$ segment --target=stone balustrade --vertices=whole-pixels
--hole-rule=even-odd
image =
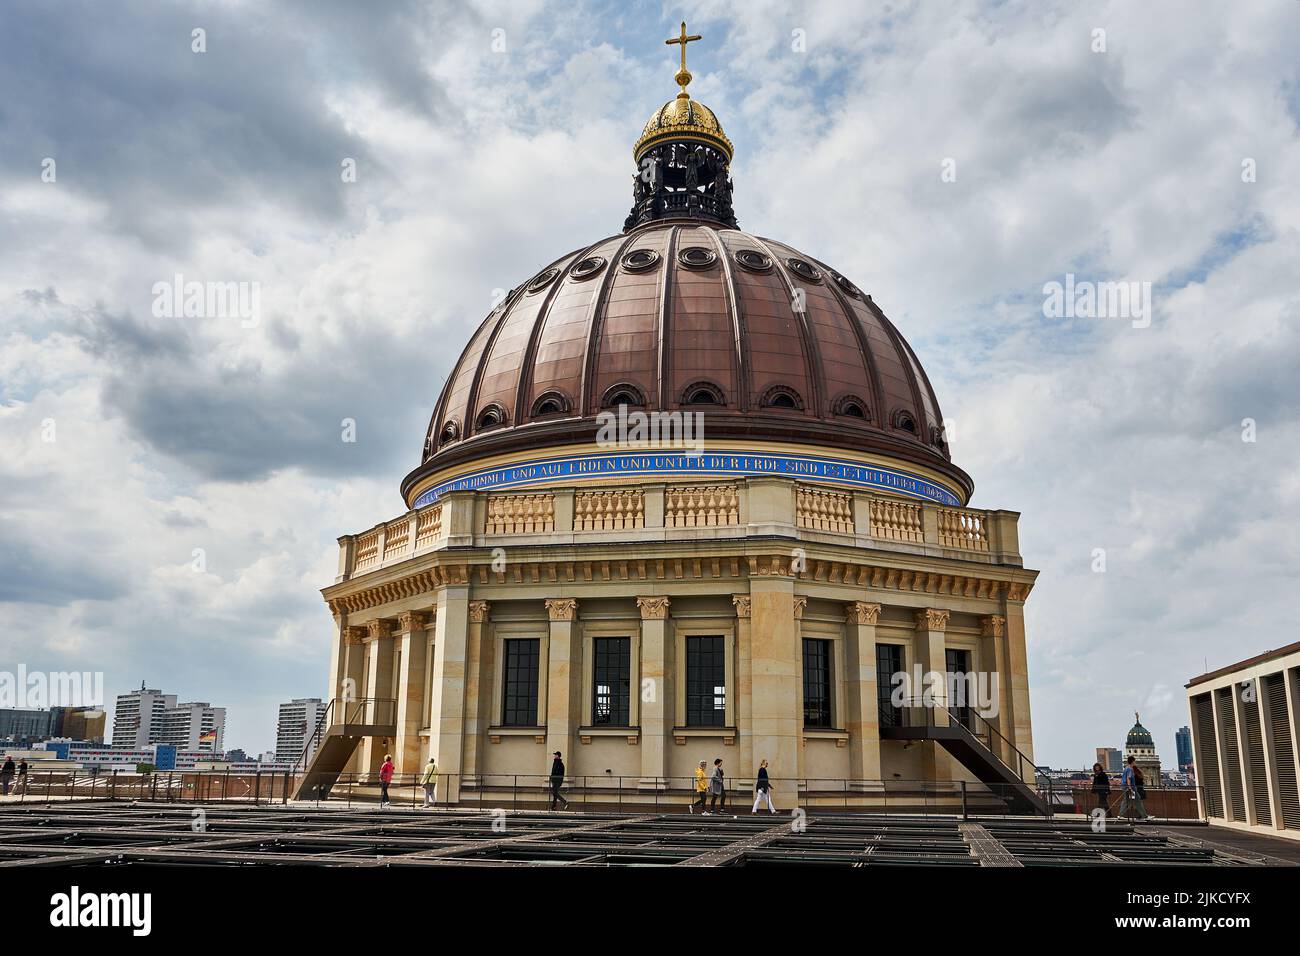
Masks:
[[[648,483],[610,487],[559,487],[542,491],[452,492],[434,504],[403,515],[361,533],[340,538],[339,581],[381,569],[448,546],[489,548],[509,544],[598,542],[604,539],[633,542],[782,535],[805,541],[1020,566],[1016,512],[955,508],[913,500],[832,488],[780,478],[759,477],[728,482],[682,484]]]

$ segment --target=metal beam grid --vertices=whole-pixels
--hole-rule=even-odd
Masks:
[[[291,806],[171,805],[90,802],[0,807],[0,868],[68,865],[207,866],[248,865],[503,867],[550,865],[645,866],[925,866],[1090,865],[1120,862],[1175,865],[1244,863],[1207,847],[1189,847],[1116,821],[1102,834],[1093,833],[1086,822],[981,819],[978,824],[951,818],[812,813],[806,816],[694,816],[677,813],[630,814],[444,810],[306,809]]]
[[[1181,846],[1162,836],[1140,833],[1126,822],[1109,820],[1104,830],[1095,831],[1089,822],[1059,820],[1037,821],[985,820],[980,825],[1022,866],[1067,866],[1109,864],[1173,865],[1233,865],[1238,863],[1208,849]]]

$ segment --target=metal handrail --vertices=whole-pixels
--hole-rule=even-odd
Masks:
[[[396,723],[396,698],[331,698],[318,720],[315,728],[307,737],[302,753],[294,765],[295,769],[300,768],[307,769],[309,755],[314,749],[318,749],[325,732],[331,726],[340,725],[373,723]],[[392,719],[387,721],[377,719],[380,715],[379,704],[392,704]],[[334,710],[337,703],[344,719],[332,722],[328,721]],[[364,719],[368,709],[372,709],[376,719],[368,721]],[[355,705],[355,709],[349,711],[349,705]],[[349,716],[363,718],[349,720]]]
[[[949,720],[946,726],[956,727],[980,743],[1004,766],[1022,780],[1026,780],[1025,773],[1026,766],[1030,773],[1030,780],[1036,779],[1036,764],[975,709],[970,707],[955,709],[936,702],[926,702],[925,698],[907,698],[896,710],[904,711],[904,717],[909,710],[921,710],[928,716],[924,726],[941,726],[938,722],[930,719],[936,711],[945,714]],[[1012,767],[993,745],[994,735],[1016,755],[1018,766]],[[977,733],[966,724],[967,719],[977,720],[984,729],[984,734]],[[884,710],[884,701],[880,706]]]

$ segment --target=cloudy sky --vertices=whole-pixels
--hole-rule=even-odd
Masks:
[[[450,363],[494,299],[561,254],[619,230],[630,203],[631,147],[646,117],[674,93],[675,50],[662,44],[683,17],[705,40],[691,45],[692,93],[717,111],[736,147],[736,207],[743,229],[787,241],[836,267],[873,295],[918,350],[949,418],[953,457],[976,479],[975,505],[1020,510],[1022,553],[1042,574],[1027,607],[1036,755],[1053,766],[1090,764],[1096,745],[1120,746],[1137,709],[1170,764],[1174,729],[1188,721],[1181,686],[1190,676],[1296,639],[1293,608],[1300,554],[1300,193],[1300,2],[1120,2],[591,4],[587,3],[15,3],[0,18],[0,669],[104,671],[109,698],[140,683],[229,707],[228,746],[270,748],[278,701],[325,694],[331,621],[317,591],[334,577],[337,538],[401,513],[398,481],[418,460],[425,425]],[[1151,283],[1153,319],[1046,318],[1043,285],[1066,277]],[[155,283],[187,279],[260,284],[259,320],[155,315]],[[356,421],[356,442],[341,441],[343,419]]]

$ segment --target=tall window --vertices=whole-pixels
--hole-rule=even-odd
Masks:
[[[505,641],[504,676],[503,726],[538,726],[539,639],[509,639]]]
[[[726,718],[725,657],[724,638],[720,636],[686,637],[687,665],[687,695],[686,708],[687,726],[724,726]]]
[[[626,727],[630,722],[629,704],[630,696],[630,639],[625,637],[597,638],[593,640],[593,724]]]
[[[803,639],[803,681],[804,727],[832,727],[831,700],[831,641],[819,639]]]
[[[976,675],[970,673],[970,652],[966,650],[949,648],[945,651],[946,671],[951,695],[954,691],[957,697],[948,699],[948,706],[958,722],[969,729],[975,729],[972,703],[979,704],[971,697],[971,691],[975,689],[972,680]]]
[[[893,706],[891,699],[894,687],[893,675],[903,672],[903,646],[894,644],[876,644],[877,672],[876,676],[880,726],[899,726],[902,722],[902,712]]]

